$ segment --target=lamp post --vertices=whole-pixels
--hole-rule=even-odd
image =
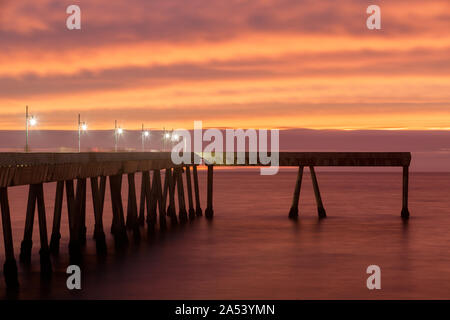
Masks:
[[[115,120],[115,130],[114,134],[115,138],[115,152],[117,152],[118,146],[118,142],[119,136],[123,133],[123,129],[122,128],[117,126],[117,120]]]
[[[150,133],[148,130],[144,130],[144,124],[142,124],[142,137],[141,135],[142,143],[142,152],[146,151],[145,150],[145,139],[149,137]]]
[[[26,109],[26,139],[25,152],[28,152],[29,150],[29,126],[35,126],[37,123],[37,121],[35,117],[31,115],[31,116],[29,115],[28,106],[27,104]]]
[[[82,115],[78,114],[78,152],[81,152],[81,132],[83,131],[87,131],[87,124],[85,122],[81,122],[81,116]]]

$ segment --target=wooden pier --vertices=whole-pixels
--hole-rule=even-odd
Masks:
[[[326,218],[326,213],[321,196],[317,177],[315,171],[314,167],[402,167],[403,171],[402,204],[401,217],[405,219],[409,219],[408,200],[408,191],[409,169],[412,155],[408,152],[278,152],[279,167],[298,167],[298,172],[294,190],[292,204],[289,213],[289,218],[294,219],[298,218],[299,208],[299,198],[304,168],[309,166],[316,201],[319,218]],[[213,185],[213,166],[270,166],[259,159],[259,153],[253,152],[240,152],[235,153],[223,153],[219,158],[216,153],[202,154],[202,157],[208,166],[208,184],[207,207],[205,214],[208,218],[213,216],[213,203],[212,199]]]
[[[170,152],[115,152],[113,153],[0,153],[0,199],[5,253],[4,274],[7,287],[13,288],[18,286],[18,275],[13,243],[11,223],[11,212],[8,197],[8,188],[23,185],[29,186],[24,234],[19,255],[20,261],[25,264],[30,263],[33,243],[32,238],[35,211],[37,206],[40,241],[40,254],[41,272],[45,277],[52,273],[51,255],[59,254],[61,236],[60,229],[64,194],[66,198],[69,227],[69,254],[71,263],[78,264],[82,259],[82,247],[86,241],[86,192],[89,179],[91,189],[94,217],[94,236],[98,255],[105,255],[107,250],[103,220],[105,193],[109,179],[113,219],[111,229],[116,247],[127,245],[129,232],[137,241],[140,237],[140,227],[146,224],[149,232],[154,231],[159,224],[159,230],[166,230],[168,218],[172,224],[183,223],[202,215],[197,167],[203,158],[207,165],[207,206],[205,210],[205,216],[210,219],[214,217],[213,202],[213,166],[264,166],[256,154],[248,153],[233,153],[230,158],[236,160],[232,163],[214,161],[211,154],[190,154],[191,163],[176,165],[172,163]],[[312,179],[319,217],[324,219],[326,215],[314,167],[321,166],[390,166],[403,168],[403,204],[401,215],[405,219],[409,217],[408,204],[408,171],[411,159],[410,153],[313,153],[279,152],[279,166],[299,167],[289,217],[298,218],[299,197],[304,167],[309,167]],[[48,238],[43,183],[56,182],[55,199],[50,240]],[[128,180],[128,200],[125,213],[122,197],[122,179],[125,174]],[[138,207],[135,174],[141,174],[141,182]],[[236,161],[241,156],[245,159],[241,164]],[[164,169],[164,183],[160,175]],[[186,183],[187,195],[183,184]],[[174,202],[177,195],[178,205]],[[249,161],[256,158],[257,162]],[[179,211],[176,215],[176,205]]]
[[[140,238],[140,227],[146,223],[149,231],[153,231],[158,224],[161,230],[165,230],[167,217],[174,223],[184,223],[189,219],[202,215],[199,192],[197,166],[188,164],[174,165],[169,152],[147,153],[0,153],[0,198],[5,252],[4,275],[8,287],[16,287],[18,283],[11,225],[11,214],[8,197],[8,188],[21,185],[29,185],[29,191],[23,239],[21,245],[19,258],[22,263],[30,263],[33,243],[32,238],[35,212],[37,207],[39,225],[41,274],[48,275],[52,273],[51,256],[59,254],[61,216],[63,209],[63,198],[65,193],[69,226],[69,254],[71,263],[76,264],[82,260],[81,249],[86,241],[86,198],[87,180],[90,180],[94,216],[95,220],[94,235],[98,255],[107,252],[103,222],[103,210],[108,176],[111,199],[113,220],[111,230],[117,248],[128,244],[128,229],[136,240]],[[56,182],[55,199],[50,241],[48,240],[43,183]],[[122,200],[122,179],[125,174],[128,180],[128,202],[126,206],[126,217]],[[135,178],[136,173],[141,173],[140,203],[138,208]],[[183,173],[186,174],[189,208],[189,216],[186,210],[183,179]],[[175,210],[175,192],[176,188],[178,192],[178,203],[179,213],[177,218]],[[164,169],[165,173],[164,185],[161,180],[161,173]],[[194,186],[192,190],[191,175],[191,166],[193,175]],[[192,164],[196,155],[192,154]]]

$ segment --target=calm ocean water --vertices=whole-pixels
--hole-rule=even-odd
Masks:
[[[400,219],[401,203],[401,173],[363,172],[318,172],[319,183],[328,218],[318,221],[309,173],[305,171],[300,202],[300,218],[296,223],[287,219],[296,175],[296,171],[283,171],[275,176],[260,176],[258,171],[215,170],[214,199],[215,218],[211,223],[203,217],[185,225],[171,228],[166,232],[149,236],[142,230],[143,238],[139,244],[133,243],[123,252],[115,252],[113,239],[108,231],[107,238],[109,253],[104,260],[95,255],[95,242],[91,237],[93,229],[92,204],[88,187],[88,241],[86,247],[81,291],[69,292],[65,285],[66,277],[65,270],[69,262],[67,250],[68,241],[67,212],[63,210],[61,255],[53,260],[55,273],[49,282],[39,278],[39,240],[36,220],[34,232],[33,260],[31,267],[19,266],[20,291],[15,294],[7,294],[3,278],[0,282],[0,298],[81,299],[360,299],[392,298],[397,299],[450,299],[450,293],[450,173],[410,173],[410,206],[411,218],[406,224]],[[10,200],[16,255],[17,259],[24,226],[27,189],[23,187],[10,188]],[[373,264],[380,265],[382,275],[381,290],[369,291],[366,287],[366,267]],[[51,229],[55,184],[47,184],[45,189],[49,234]],[[109,194],[107,190],[104,218],[107,231],[111,221],[111,208]],[[205,172],[200,172],[202,204],[205,210]],[[2,241],[0,260],[2,265],[4,257]],[[124,182],[124,199],[127,192]]]

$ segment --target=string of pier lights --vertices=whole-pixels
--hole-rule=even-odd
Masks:
[[[166,142],[168,141],[175,142],[179,141],[180,137],[178,134],[173,134],[173,128],[171,132],[166,132],[165,127],[163,130],[162,140],[163,144],[163,151],[167,151],[166,148]],[[117,120],[115,120],[115,150],[117,153],[118,147],[118,142],[119,138],[123,133],[123,128],[119,126],[117,126]],[[142,150],[143,151],[145,151],[145,140],[149,138],[150,136],[150,131],[145,129],[144,128],[144,124],[142,124],[141,134]]]
[[[30,115],[28,106],[26,106],[26,112],[25,116],[26,124],[26,135],[25,152],[29,152],[29,126],[33,127],[37,125],[38,122],[36,117],[34,115]],[[81,152],[81,137],[82,133],[87,132],[88,128],[87,122],[81,121],[81,116],[82,115],[78,114],[78,125],[77,129],[78,133],[78,152]],[[165,128],[164,128],[162,137],[163,141],[163,151],[166,151],[166,141],[173,142],[179,141],[179,135],[173,133],[173,129],[171,132],[166,132]],[[117,153],[118,147],[118,142],[119,138],[124,132],[123,128],[117,125],[117,120],[115,120],[114,136],[115,140],[115,150]],[[150,131],[144,128],[144,124],[142,124],[141,138],[142,146],[142,151],[145,151],[145,141],[150,138]]]

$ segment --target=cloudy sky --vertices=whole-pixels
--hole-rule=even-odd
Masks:
[[[352,0],[329,1],[307,0],[91,0],[87,1],[63,0],[0,0],[0,124],[3,129],[11,130],[22,129],[25,104],[38,116],[41,129],[73,129],[78,111],[93,129],[110,129],[116,118],[125,128],[139,128],[142,122],[153,128],[192,128],[194,120],[202,120],[205,127],[358,129],[450,130],[450,2],[446,0],[417,1],[413,0],[378,1]],[[82,29],[70,31],[66,29],[66,7],[75,3],[81,7]],[[366,29],[366,6],[376,3],[381,7],[382,30]]]

